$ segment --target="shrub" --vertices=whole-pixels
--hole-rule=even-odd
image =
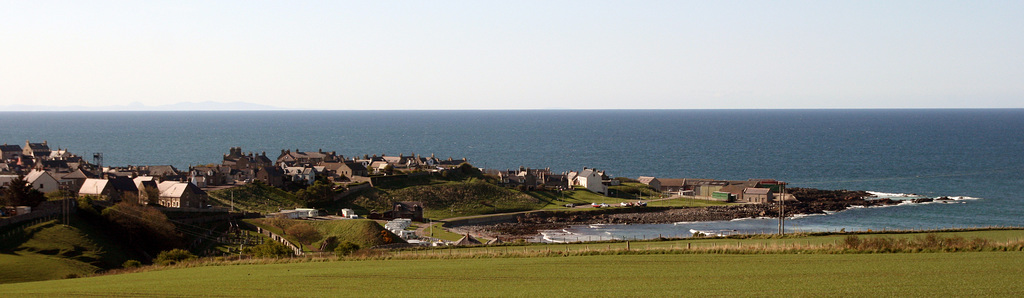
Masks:
[[[294,237],[301,243],[308,245],[318,240],[322,237],[315,227],[305,223],[298,223],[300,224],[295,224],[285,229],[285,233]]]
[[[122,265],[122,267],[127,269],[130,268],[137,268],[141,266],[141,262],[137,260],[126,260]]]
[[[252,255],[256,257],[273,258],[287,257],[291,255],[292,251],[284,245],[276,241],[268,241],[268,242],[258,245],[245,248],[244,252]]]
[[[347,242],[340,243],[335,249],[335,253],[339,256],[347,256],[360,249],[359,245],[349,242],[345,241]]]
[[[182,249],[171,249],[173,250],[162,251],[158,255],[154,260],[154,264],[167,265],[173,265],[185,261],[192,260],[197,258],[197,256],[186,250]]]

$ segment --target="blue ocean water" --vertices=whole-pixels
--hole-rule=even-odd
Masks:
[[[732,179],[771,178],[791,182],[791,186],[919,194],[929,196],[968,196],[979,200],[964,200],[954,204],[935,204],[850,210],[827,216],[814,216],[792,220],[790,228],[818,229],[919,228],[959,226],[1022,225],[1024,207],[1024,109],[938,110],[583,110],[473,111],[275,111],[201,112],[0,112],[0,143],[24,144],[25,140],[48,141],[51,147],[63,147],[83,156],[102,151],[105,165],[145,165],[172,164],[182,170],[192,164],[218,163],[230,147],[242,147],[244,151],[266,152],[274,159],[282,149],[335,151],[346,156],[369,154],[417,154],[470,159],[475,166],[502,169],[523,166],[564,171],[592,167],[605,170],[611,175]],[[662,227],[643,225],[615,227],[628,230],[609,234],[581,227],[579,232],[627,237],[653,228],[677,232],[694,228],[685,224]],[[773,221],[749,219],[735,230],[772,230]],[[708,229],[731,229],[737,223],[718,223]]]

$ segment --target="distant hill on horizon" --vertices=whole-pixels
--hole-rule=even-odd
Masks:
[[[125,105],[89,106],[56,106],[34,105],[8,105],[0,106],[0,110],[7,111],[221,111],[244,110],[283,110],[284,108],[266,105],[243,102],[224,102],[204,101],[202,102],[184,102],[161,105],[147,105],[139,102],[135,102]]]

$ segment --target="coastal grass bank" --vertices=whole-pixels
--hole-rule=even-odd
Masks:
[[[209,260],[173,266],[150,266],[133,273],[113,274],[82,278],[0,285],[0,292],[10,295],[47,296],[330,296],[346,295],[367,296],[641,296],[646,295],[669,296],[847,296],[1009,296],[1024,292],[1020,278],[1024,273],[1024,230],[1014,229],[909,233],[852,233],[825,235],[791,235],[775,238],[725,238],[566,244],[507,245],[494,247],[442,248],[399,251],[363,251],[347,257],[223,260]],[[880,249],[863,246],[868,243],[895,245],[897,249]],[[939,249],[922,249],[900,245],[934,246]]]

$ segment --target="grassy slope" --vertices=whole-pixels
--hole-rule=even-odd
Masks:
[[[352,203],[362,206],[369,210],[390,210],[390,203],[396,201],[422,201],[426,206],[423,217],[439,219],[461,216],[518,211],[537,209],[549,203],[517,191],[500,187],[475,178],[471,178],[463,181],[432,182],[425,185],[419,185],[397,188],[379,188],[362,193],[353,199]]]
[[[217,191],[209,192],[210,201],[213,205],[224,206],[232,206],[232,195],[235,208],[243,211],[269,213],[267,212],[276,212],[280,209],[288,209],[300,207],[304,207],[305,203],[295,198],[295,196],[283,190],[258,183],[251,183],[245,185]]]
[[[0,292],[15,295],[175,296],[180,295],[241,296],[335,296],[346,294],[373,296],[441,295],[446,296],[643,296],[710,296],[757,295],[790,296],[1014,296],[1024,290],[1019,278],[1024,272],[1024,252],[975,252],[967,253],[764,255],[620,255],[600,256],[387,261],[342,261],[338,262],[202,267],[12,285],[0,285]],[[381,286],[385,280],[401,280],[401,286]]]
[[[303,249],[307,251],[316,251],[327,237],[334,236],[338,242],[351,242],[362,247],[370,247],[385,244],[381,236],[381,231],[387,231],[375,221],[369,220],[345,220],[323,221],[288,220],[276,219],[247,219],[246,221],[269,230],[277,234],[282,235],[294,243],[299,243],[296,239],[285,233],[283,228],[287,228],[288,224],[309,224],[318,230],[322,236],[310,245],[303,245]],[[397,237],[392,234],[392,239],[400,239]]]
[[[0,283],[62,278],[70,274],[83,276],[105,268],[117,268],[128,258],[118,245],[98,228],[75,216],[68,227],[53,221],[45,222],[25,229],[26,237],[21,240],[12,240],[3,244],[3,248],[0,254],[0,264],[4,264],[3,268],[19,268],[15,271],[0,269]]]
[[[81,261],[49,255],[40,254],[24,251],[13,253],[0,253],[0,267],[4,268],[0,273],[0,284],[60,279],[72,274],[79,276],[86,276],[101,269],[100,268]]]
[[[721,248],[729,248],[740,246],[747,248],[770,247],[780,247],[830,245],[842,244],[845,238],[852,235],[863,238],[877,237],[894,238],[892,239],[923,237],[930,233],[892,233],[854,234],[837,234],[817,236],[796,235],[792,234],[784,237],[776,237],[769,235],[744,239],[728,238],[685,238],[680,240],[660,241],[631,241],[631,249],[673,249],[690,247],[694,249]],[[968,239],[981,238],[996,242],[1018,241],[1024,239],[1024,230],[983,230],[981,231],[960,231],[931,233],[947,237],[962,237]],[[534,245],[527,249],[532,250],[549,249],[559,251],[569,250],[574,251],[607,250],[620,250],[626,247],[626,242],[593,242],[589,243],[582,243]],[[454,248],[455,253],[463,252],[468,253],[486,251],[500,251],[505,248],[471,247]],[[669,238],[675,235],[662,235]]]

